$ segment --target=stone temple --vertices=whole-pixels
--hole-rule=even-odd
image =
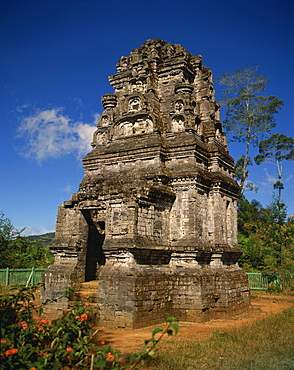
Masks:
[[[173,316],[183,321],[199,321],[239,313],[249,306],[249,291],[247,277],[237,262],[241,254],[237,241],[237,201],[240,189],[234,178],[234,160],[229,154],[225,135],[220,119],[220,106],[216,103],[211,70],[203,65],[201,55],[192,55],[180,45],[168,43],[159,39],[147,41],[117,63],[117,73],[109,78],[115,93],[103,95],[102,100],[104,110],[98,121],[92,144],[93,149],[83,160],[85,174],[77,192],[59,207],[56,228],[56,235],[51,247],[56,261],[43,275],[45,289],[42,293],[42,300],[59,298],[59,292],[72,287],[76,294],[91,282],[95,288],[93,307],[97,312],[98,324],[107,327],[139,328],[163,322],[166,317]],[[46,308],[47,314],[61,315],[71,302],[62,296]]]

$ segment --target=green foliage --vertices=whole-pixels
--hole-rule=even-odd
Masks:
[[[238,230],[241,235],[248,237],[252,233],[256,232],[260,224],[260,223],[264,222],[263,209],[261,203],[256,200],[252,200],[250,203],[243,195],[238,201]]]
[[[259,270],[259,269],[263,269],[265,265],[264,260],[264,256],[265,258],[264,252],[262,248],[262,240],[258,236],[254,234],[250,234],[247,238],[243,235],[239,233],[238,240],[239,244],[243,251],[243,253],[239,261],[242,266],[248,268],[248,267]]]
[[[234,141],[243,142],[249,142],[254,145],[258,144],[259,140],[275,126],[274,114],[281,108],[283,102],[274,96],[265,97],[260,93],[264,92],[266,86],[269,81],[267,77],[257,75],[258,66],[246,66],[242,69],[239,69],[233,73],[228,72],[221,75],[218,79],[219,84],[226,86],[222,89],[223,97],[219,100],[223,106],[227,107],[226,116],[224,123],[228,132],[231,133]]]
[[[280,285],[273,283],[272,283],[268,285],[267,292],[273,294],[278,294],[282,292],[282,287]]]
[[[241,182],[244,176],[244,170],[245,158],[243,154],[236,162],[235,165],[235,177],[237,181]],[[257,191],[258,189],[252,182],[248,181],[246,181],[246,182],[244,185],[244,190]],[[248,156],[247,163],[247,168],[252,165],[252,162],[250,158]],[[248,172],[249,172],[246,168],[246,174],[245,172],[246,179],[248,176]]]
[[[258,165],[263,162],[267,162],[276,165],[280,163],[284,160],[294,160],[294,140],[292,137],[288,137],[285,135],[276,133],[266,140],[261,141],[259,144],[259,154],[255,157],[255,161]]]
[[[278,201],[282,200],[281,199],[281,193],[284,188],[282,181],[283,173],[283,160],[294,160],[294,139],[283,134],[276,133],[266,140],[261,141],[259,144],[259,153],[254,159],[257,164],[266,163],[274,164],[277,168],[278,177],[278,181],[273,185],[274,189],[278,189]]]
[[[34,306],[32,302],[34,298],[33,290],[37,288],[21,288],[16,294],[8,295],[1,297],[1,321],[3,321],[3,325],[1,325],[1,338],[2,343],[1,350],[1,368],[6,369],[29,369],[33,368],[40,369],[60,369],[67,364],[76,364],[84,358],[89,349],[88,344],[91,334],[91,328],[88,318],[90,313],[87,306],[81,304],[77,305],[66,317],[58,319],[54,327],[49,326],[49,322],[45,319],[42,320],[37,317],[33,317]]]
[[[294,139],[283,134],[271,134],[271,130],[275,127],[275,115],[284,103],[275,96],[266,97],[264,92],[269,81],[266,77],[258,75],[258,65],[247,66],[232,73],[224,73],[218,79],[219,84],[223,86],[220,104],[226,108],[224,125],[231,141],[243,142],[245,146],[244,152],[236,162],[235,176],[241,188],[241,195],[246,190],[258,190],[253,183],[247,180],[249,173],[249,168],[252,164],[249,154],[251,146],[259,146],[259,153],[254,159],[257,164],[271,163],[277,166],[278,178],[273,186],[279,196],[268,206],[264,208],[255,199],[250,203],[243,197],[239,200],[238,213],[239,243],[243,250],[243,255],[240,260],[240,264],[248,270],[266,270],[292,272],[294,267],[293,259],[294,239],[292,222],[286,220],[286,206],[281,200],[281,194],[284,187],[282,180],[282,164],[284,160],[294,160]]]
[[[57,370],[82,369],[106,369],[119,370],[126,369],[135,370],[138,364],[143,362],[146,358],[154,355],[157,351],[159,342],[165,334],[172,335],[178,332],[178,326],[174,317],[166,320],[167,326],[164,330],[160,328],[153,329],[152,338],[146,341],[144,349],[140,352],[131,356],[129,365],[119,361],[121,356],[119,352],[107,345],[97,348],[91,341],[95,334],[89,319],[92,314],[88,301],[76,303],[74,308],[65,316],[58,319],[52,327],[47,320],[39,318],[42,312],[38,311],[38,317],[32,316],[36,309],[33,303],[36,287],[21,288],[14,294],[1,295],[0,305],[1,333],[0,365],[1,369]],[[160,333],[159,338],[155,337]]]
[[[13,226],[10,219],[5,217],[3,212],[0,209],[0,268],[4,268],[8,267],[13,268],[29,268],[34,267],[39,268],[46,267],[54,261],[53,255],[52,254],[47,246],[43,245],[41,241],[31,242],[29,238],[21,235],[24,229],[18,230]]]
[[[254,199],[251,203],[244,197],[239,199],[238,210],[238,223],[239,233],[238,237],[240,246],[243,250],[243,254],[240,260],[240,265],[250,271],[254,270],[261,271],[266,270],[292,273],[294,268],[294,224],[293,220],[286,220],[286,208],[285,204],[275,200],[264,209],[259,202]]]
[[[225,86],[222,90],[222,97],[220,100],[221,105],[226,107],[226,118],[223,122],[227,132],[231,136],[232,141],[245,142],[245,152],[243,155],[243,162],[242,166],[239,170],[240,185],[243,193],[246,180],[248,176],[248,166],[250,162],[249,152],[250,146],[256,146],[272,129],[276,125],[274,116],[282,106],[283,102],[274,96],[265,97],[263,93],[269,80],[265,77],[257,74],[258,66],[247,66],[232,73],[224,73],[218,79],[218,84]]]
[[[167,327],[163,330],[162,328],[155,328],[152,333],[152,338],[145,340],[145,345],[142,351],[132,355],[130,359],[130,364],[132,364],[131,369],[136,369],[136,366],[141,362],[143,364],[146,358],[154,356],[159,347],[159,343],[162,339],[165,334],[167,334],[169,338],[173,335],[178,333],[179,328],[177,323],[177,319],[173,317],[166,318]],[[155,336],[159,333],[162,333],[157,337]]]

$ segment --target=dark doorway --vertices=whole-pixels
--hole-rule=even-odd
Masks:
[[[105,256],[103,252],[102,246],[105,238],[105,222],[101,220],[97,220],[96,216],[95,211],[87,211],[83,213],[88,225],[88,232],[87,251],[86,256],[85,277],[85,281],[97,280],[97,276],[99,265],[105,265]]]

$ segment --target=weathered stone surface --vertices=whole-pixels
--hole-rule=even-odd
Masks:
[[[203,66],[201,55],[193,56],[180,45],[175,45],[159,40],[150,40],[117,63],[117,74],[108,77],[115,93],[103,95],[102,100],[104,110],[98,121],[92,144],[93,150],[83,160],[85,175],[76,194],[59,208],[55,238],[51,247],[56,257],[55,264],[48,269],[44,276],[46,288],[42,298],[50,298],[60,291],[60,271],[65,270],[63,286],[67,284],[77,290],[82,282],[99,279],[98,303],[101,325],[133,328],[157,323],[171,315],[183,320],[195,321],[237,312],[246,308],[249,302],[249,291],[246,276],[237,264],[241,251],[237,243],[237,199],[239,195],[239,187],[233,177],[234,162],[228,151],[226,137],[220,121],[219,106],[216,102],[211,70]],[[61,301],[59,308],[64,309],[67,302]]]

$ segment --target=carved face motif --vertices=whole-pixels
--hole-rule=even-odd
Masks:
[[[101,123],[104,127],[104,125],[108,125],[109,123],[109,118],[106,114],[104,117],[103,115],[101,119]]]
[[[141,99],[138,97],[134,97],[129,100],[128,106],[128,110],[129,112],[136,111],[140,110],[141,108]]]
[[[172,132],[181,132],[185,131],[185,125],[183,117],[179,116],[181,117],[174,117],[172,120],[171,124],[172,128]]]
[[[96,141],[97,145],[102,145],[106,144],[107,140],[107,136],[106,133],[104,133],[98,132],[96,135]]]
[[[175,109],[176,113],[178,113],[182,112],[184,107],[183,102],[182,100],[177,100],[175,103]]]
[[[145,91],[146,83],[145,85],[144,81],[140,80],[135,80],[137,81],[132,81],[131,84],[131,92],[136,92],[136,91],[140,92],[144,92]]]

